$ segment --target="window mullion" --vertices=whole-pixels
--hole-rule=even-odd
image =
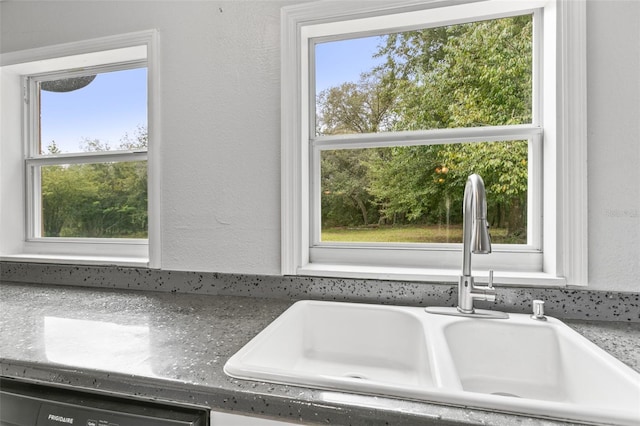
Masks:
[[[310,189],[309,198],[311,220],[309,232],[310,242],[310,246],[314,246],[320,243],[321,239],[321,189],[322,185],[321,178],[321,150],[317,147],[312,147],[310,157],[310,184],[309,182]]]
[[[26,180],[26,190],[27,196],[26,201],[27,205],[26,238],[38,238],[42,236],[42,204],[40,195],[41,193],[41,174],[39,166],[25,167],[27,175]]]
[[[527,204],[527,216],[528,220],[527,225],[527,244],[535,249],[542,250],[543,216],[542,214],[543,210],[542,206],[543,200],[543,155],[542,151],[543,139],[542,135],[537,135],[529,140],[528,179]]]
[[[62,154],[47,156],[39,156],[25,159],[27,166],[37,165],[41,166],[56,165],[83,164],[91,163],[114,162],[120,162],[143,161],[147,159],[147,151],[116,151],[112,152],[98,152],[84,153]]]
[[[391,132],[371,134],[353,134],[322,136],[312,139],[311,143],[314,148],[325,149],[342,149],[347,148],[351,149],[417,145],[430,145],[472,142],[521,140],[528,139],[542,134],[542,128],[534,125],[515,125],[511,126],[492,126],[468,128],[444,129],[438,129],[423,131],[397,132]]]
[[[40,150],[39,144],[40,136],[40,125],[39,121],[40,113],[40,94],[38,89],[38,85],[35,79],[31,77],[24,77],[23,84],[25,92],[24,107],[23,114],[25,118],[24,123],[24,129],[26,141],[26,145],[24,149],[25,159],[39,154]]]

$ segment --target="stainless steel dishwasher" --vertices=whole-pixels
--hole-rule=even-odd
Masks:
[[[205,426],[209,425],[207,410],[181,407],[164,404],[141,401],[59,388],[37,384],[24,383],[13,380],[0,379],[0,426],[166,426]]]

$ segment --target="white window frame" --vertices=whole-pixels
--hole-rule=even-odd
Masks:
[[[526,246],[494,246],[494,254],[474,257],[474,270],[494,269],[496,284],[587,285],[586,111],[585,1],[539,0],[510,2],[489,0],[467,2],[428,0],[394,2],[386,6],[330,2],[317,2],[283,8],[282,17],[282,274],[427,281],[452,281],[460,274],[461,245],[402,245],[379,247],[371,244],[319,244],[318,230],[312,228],[319,209],[313,195],[317,190],[318,150],[336,147],[331,137],[313,139],[309,98],[315,94],[309,72],[312,62],[310,52],[314,39],[339,34],[364,35],[405,28],[412,17],[448,24],[467,21],[474,17],[495,18],[526,10],[535,11],[544,29],[544,36],[534,31],[534,62],[540,65],[541,74],[534,84],[534,96],[541,100],[542,111],[535,111],[532,125],[499,127],[486,130],[493,140],[528,139],[542,164],[530,164],[530,176],[539,183],[529,193],[531,210],[539,214],[530,215],[529,231],[541,238],[530,240]],[[412,143],[440,143],[468,138],[473,141],[482,140],[485,130],[478,133],[472,129],[437,130],[402,134]],[[347,144],[354,148],[384,145],[389,135],[355,135]],[[345,137],[339,139],[344,148]]]
[[[158,115],[159,111],[158,38],[157,30],[150,30],[10,53],[0,55],[0,69],[3,87],[8,94],[2,98],[2,131],[0,135],[2,204],[14,206],[11,210],[4,208],[0,211],[0,260],[86,264],[114,264],[126,266],[160,267],[160,241],[159,200],[160,176],[158,168],[159,164],[160,142]],[[140,67],[147,67],[148,118],[147,122],[148,150],[134,152],[118,151],[48,155],[39,155],[37,145],[39,136],[37,119],[39,106],[35,100],[37,81],[58,73],[63,78],[92,71],[98,72],[110,70]],[[75,164],[108,161],[136,161],[147,160],[148,186],[148,239],[70,238],[43,238],[36,227],[39,222],[39,174],[32,171],[46,165]]]

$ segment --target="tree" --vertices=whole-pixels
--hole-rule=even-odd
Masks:
[[[368,190],[369,186],[367,164],[376,154],[376,150],[334,150],[323,152],[321,163],[322,222],[325,227],[336,224],[351,225],[362,224],[367,225],[372,221],[378,221],[376,203]],[[381,86],[379,76],[363,74],[357,83],[350,82],[323,91],[317,96],[318,124],[318,134],[326,135],[360,133],[376,133],[390,128],[393,121],[389,113],[394,101],[390,91]]]
[[[317,97],[318,125],[317,133],[321,135],[330,135],[356,133],[376,133],[380,131],[389,130],[393,125],[393,119],[390,111],[394,105],[395,99],[392,92],[382,77],[372,72],[368,74],[362,74],[358,82],[346,82],[339,86],[326,89],[319,93]]]
[[[519,124],[531,121],[531,41],[532,21],[528,15],[397,34],[388,37],[386,45],[378,51],[379,56],[386,55],[386,61],[378,71],[396,84],[391,85],[395,100],[392,114],[398,118],[394,123],[394,130],[406,130]],[[432,199],[447,201],[463,193],[467,176],[473,172],[482,174],[488,189],[495,219],[500,226],[506,220],[511,233],[521,233],[525,227],[527,178],[527,144],[522,142],[436,145],[428,147],[409,147],[393,150],[383,167],[380,163],[374,171],[371,187],[376,198],[384,203],[387,212],[395,215],[404,210],[407,220],[424,220],[443,207]],[[445,167],[447,174],[439,173]]]
[[[113,237],[146,238],[148,221],[147,208],[147,170],[146,161],[116,162],[75,164],[41,167],[43,234],[47,237]],[[120,150],[131,150],[147,148],[147,131],[141,126],[133,136],[125,135],[118,146]],[[82,148],[87,152],[110,151],[110,146],[97,139],[84,139]],[[48,150],[51,154],[60,153],[53,141]]]
[[[387,35],[376,54],[377,58],[385,58],[383,64],[365,75],[356,83],[347,83],[324,91],[317,98],[318,135],[341,134],[507,125],[531,122],[532,16],[518,16]],[[489,212],[494,225],[507,226],[510,233],[518,237],[526,228],[527,174],[528,150],[526,141],[496,142],[484,142],[342,151],[324,155],[322,161],[323,192],[339,188],[346,198],[357,194],[358,199],[366,199],[369,206],[377,205],[380,219],[392,223],[431,223],[439,221],[446,208],[448,216],[450,205],[460,205],[468,174],[477,173],[483,176],[489,195]],[[461,219],[459,209],[454,209],[451,217],[455,222]],[[334,215],[334,211],[326,211],[323,197],[323,219]],[[367,217],[376,216],[366,213],[362,223],[367,224]]]
[[[447,211],[447,203],[451,203],[452,199],[460,198],[457,192],[450,190],[448,171],[447,167],[443,168],[439,154],[440,146],[404,146],[385,148],[383,153],[369,163],[370,192],[380,204],[380,216],[384,222],[396,224],[409,223],[439,223],[443,216]],[[454,211],[453,218],[459,217]]]
[[[321,168],[322,220],[323,226],[350,225],[367,225],[378,220],[378,216],[375,201],[369,191],[369,179],[367,161],[370,157],[375,157],[376,153],[360,150],[327,150],[322,153]]]

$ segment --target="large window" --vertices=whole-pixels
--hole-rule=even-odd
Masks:
[[[147,31],[5,54],[2,56],[3,111],[2,154],[2,205],[14,207],[2,210],[0,254],[6,259],[82,263],[103,263],[129,265],[158,265],[159,258],[151,259],[158,250],[158,182],[157,161],[159,136],[155,116],[157,97],[156,32]]]
[[[557,263],[560,214],[554,200],[565,186],[557,172],[559,151],[567,148],[558,137],[556,76],[561,71],[555,55],[559,50],[557,1],[496,2],[491,0],[461,4],[457,2],[430,2],[392,5],[387,8],[309,5],[287,8],[290,27],[283,40],[283,273],[409,279],[449,279],[461,264],[461,205],[466,176],[478,172],[485,180],[494,248],[492,255],[474,257],[475,270],[495,268],[499,282],[520,282],[523,277],[535,277],[547,283],[565,282],[567,273]]]
[[[537,114],[540,98],[534,85],[541,68],[534,60],[533,27],[540,19],[538,10],[521,15],[424,28],[390,34],[326,41],[319,37],[312,38],[310,81],[315,88],[310,107],[315,113],[315,133],[311,135],[312,166],[319,167],[313,180],[321,186],[312,188],[315,201],[320,194],[320,203],[312,208],[319,211],[312,226],[321,232],[312,238],[315,245],[329,242],[460,243],[462,231],[461,203],[466,177],[477,172],[483,177],[489,193],[489,214],[495,242],[524,245],[539,250],[539,226],[528,231],[529,217],[539,216],[539,203],[528,203],[528,192],[538,192],[540,169],[530,170],[529,164],[540,166],[541,126]],[[459,129],[466,129],[465,139],[460,138]],[[435,141],[435,129],[453,129],[439,132]]]

